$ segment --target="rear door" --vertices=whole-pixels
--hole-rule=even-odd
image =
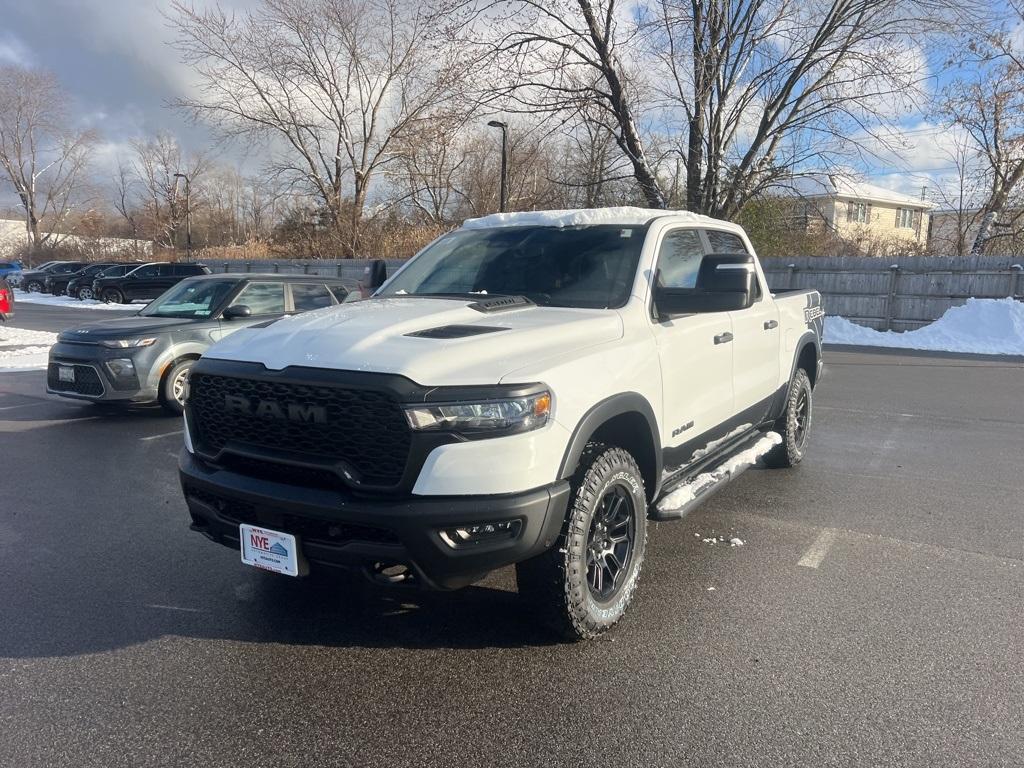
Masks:
[[[732,332],[732,321],[729,312],[706,312],[663,320],[654,317],[654,331],[663,379],[663,406],[662,443],[665,448],[666,469],[688,464],[693,452],[728,431],[730,418],[733,414],[733,356],[729,337]],[[705,254],[705,240],[697,229],[676,228],[665,231],[659,246],[655,280],[663,287],[694,288]]]
[[[758,275],[756,292],[752,305],[747,309],[730,312],[735,340],[731,343],[734,366],[734,409],[739,420],[756,426],[767,416],[771,401],[779,382],[779,363],[780,337],[778,308],[764,289]],[[719,254],[738,254],[751,255],[742,238],[731,232],[708,229],[705,233],[710,251]]]
[[[123,282],[124,292],[129,299],[148,299],[157,296],[153,292],[156,288],[159,270],[162,265],[156,264],[148,264],[140,267],[130,273]]]

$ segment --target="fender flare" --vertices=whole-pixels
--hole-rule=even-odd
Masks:
[[[635,392],[626,392],[613,395],[590,408],[579,421],[572,433],[563,456],[558,475],[559,479],[569,479],[575,471],[586,445],[601,426],[617,416],[638,412],[648,424],[648,434],[654,458],[654,480],[659,487],[663,466],[663,462],[660,433],[653,408],[645,397]],[[651,492],[651,498],[655,498],[659,488],[654,488]]]
[[[813,347],[816,361],[820,362],[822,358],[820,341],[817,334],[814,330],[807,330],[798,338],[792,359],[790,373],[778,391],[775,393],[767,421],[772,422],[779,418],[783,413],[790,383],[795,373],[800,357],[809,346]]]

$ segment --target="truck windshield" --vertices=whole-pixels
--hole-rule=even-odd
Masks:
[[[570,227],[516,227],[458,230],[435,242],[410,263],[376,295],[381,296],[434,296],[460,298],[482,295],[523,295],[539,305],[587,308],[618,308],[626,303],[633,283],[644,238],[644,226],[601,226]]]
[[[185,280],[145,307],[139,314],[143,316],[187,318],[197,319],[210,317],[213,311],[220,305],[237,283],[230,280],[214,280],[193,279]]]

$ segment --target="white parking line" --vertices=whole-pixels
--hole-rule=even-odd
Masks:
[[[797,564],[799,566],[817,569],[824,559],[838,535],[837,529],[825,528],[818,536],[802,557]]]
[[[157,604],[145,604],[144,607],[153,609],[195,613],[203,613],[207,612],[205,609],[177,606]]]
[[[166,433],[150,436],[139,438],[142,441],[150,441],[183,434],[183,430],[177,430],[177,431]]]

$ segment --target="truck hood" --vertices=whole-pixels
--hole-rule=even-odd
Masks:
[[[236,333],[207,350],[205,357],[260,363],[272,371],[294,366],[400,374],[424,386],[487,384],[499,383],[506,373],[546,358],[561,358],[580,349],[621,338],[623,330],[619,314],[613,310],[574,309],[532,306],[484,314],[470,307],[472,301],[409,297],[397,298],[375,298],[283,318],[263,328],[250,328]],[[430,335],[409,335],[425,332]]]

